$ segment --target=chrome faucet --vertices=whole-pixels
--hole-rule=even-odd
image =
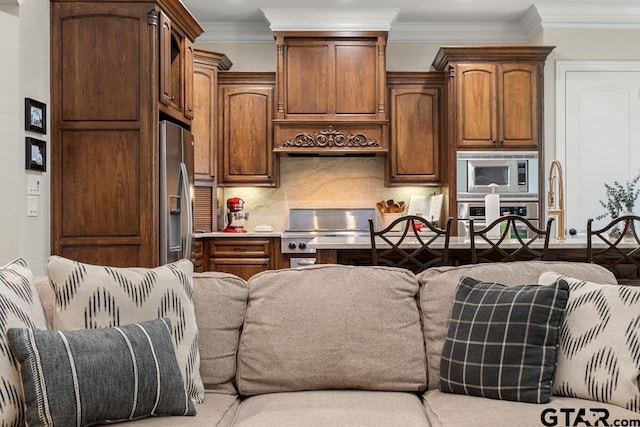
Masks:
[[[553,160],[550,165],[548,180],[548,216],[557,216],[557,240],[561,241],[565,240],[564,207],[564,200],[563,179],[562,166],[558,160]],[[557,183],[557,198],[554,188]]]

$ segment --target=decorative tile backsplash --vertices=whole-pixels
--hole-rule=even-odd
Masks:
[[[384,167],[386,159],[382,157],[281,157],[280,162],[280,188],[242,187],[226,187],[221,191],[222,197],[219,203],[222,213],[226,211],[225,200],[230,197],[239,197],[245,200],[245,209],[249,214],[248,226],[250,230],[257,225],[264,224],[270,225],[276,230],[284,230],[287,226],[287,213],[290,208],[375,208],[376,202],[389,199],[402,200],[408,203],[411,195],[428,195],[441,192],[439,187],[384,187]]]

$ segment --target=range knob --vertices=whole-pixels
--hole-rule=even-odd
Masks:
[[[302,242],[298,244],[298,248],[302,250],[306,249],[307,246],[305,242]]]
[[[296,249],[297,246],[295,242],[289,242],[288,244],[288,248],[294,250],[292,249]]]

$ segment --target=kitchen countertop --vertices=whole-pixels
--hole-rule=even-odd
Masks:
[[[197,239],[208,238],[267,238],[281,237],[282,231],[277,231],[275,230],[267,232],[257,232],[249,230],[245,233],[224,232],[220,231],[212,232],[206,232],[194,233],[194,237]]]
[[[307,247],[319,250],[352,249],[370,249],[371,245],[369,236],[339,236],[323,237],[319,236],[308,242]],[[559,241],[555,239],[550,240],[549,245],[549,249],[586,249],[587,245],[587,241],[586,236],[568,237],[565,241]],[[470,248],[470,242],[469,237],[451,236],[449,246],[450,249],[466,249]],[[408,248],[417,247],[420,245],[415,238],[409,238],[400,246]],[[513,243],[509,242],[505,242],[500,246],[505,249],[521,247],[514,239]],[[476,248],[485,248],[489,246],[488,243],[481,239],[476,239]],[[637,245],[633,240],[629,242],[623,242],[617,247],[633,247]],[[444,239],[438,239],[432,246],[436,248],[444,246]],[[544,245],[542,240],[538,240],[531,245],[532,248],[540,248]],[[603,248],[606,246],[604,242],[598,242],[594,241],[593,248]]]

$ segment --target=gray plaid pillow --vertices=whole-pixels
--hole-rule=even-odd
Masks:
[[[29,426],[47,425],[80,426],[135,419],[157,415],[195,415],[195,408],[185,389],[177,362],[171,336],[169,320],[164,318],[151,321],[111,328],[67,332],[20,328],[9,328],[8,337],[11,349],[20,363],[26,404],[26,421]]]
[[[561,279],[548,286],[530,285],[510,287],[500,284],[483,282],[464,276],[458,285],[440,365],[440,391],[505,400],[538,403],[544,403],[550,400],[557,353],[558,330],[569,292],[567,282]]]

